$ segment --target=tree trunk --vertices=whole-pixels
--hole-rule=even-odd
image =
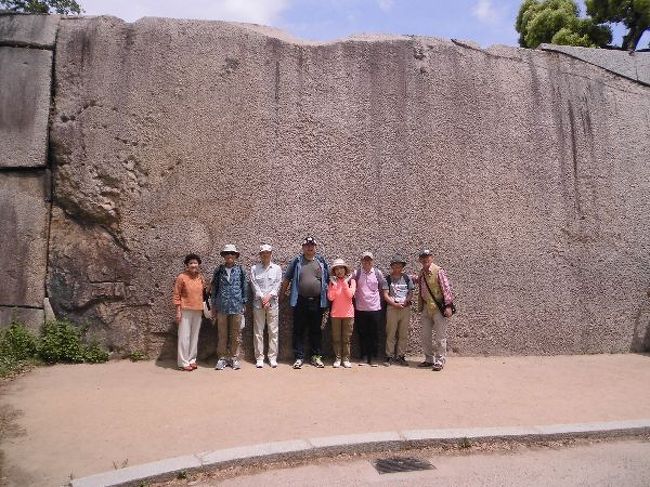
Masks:
[[[630,51],[635,51],[638,44],[643,34],[650,26],[639,25],[634,27],[629,30],[627,34],[623,38],[623,49]]]

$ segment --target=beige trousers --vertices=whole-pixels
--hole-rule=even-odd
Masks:
[[[277,359],[278,347],[278,325],[279,307],[271,307],[267,309],[261,308],[253,308],[254,327],[253,332],[254,351],[256,360],[263,360],[264,356],[264,331],[265,323],[268,327],[268,338],[269,336],[268,356],[269,360],[273,359]]]
[[[350,345],[353,329],[354,319],[353,317],[345,318],[337,318],[331,317],[332,331],[332,343],[334,352],[337,359],[350,360]]]
[[[185,309],[181,311],[181,319],[178,328],[178,340],[177,359],[178,367],[186,367],[197,362],[197,352],[198,338],[203,316],[202,311]]]
[[[411,311],[410,307],[402,308],[398,308],[388,305],[386,312],[386,357],[394,357],[405,356],[408,342],[408,335]]]
[[[446,356],[447,341],[446,336],[447,320],[436,307],[425,306],[421,314],[421,334],[422,346],[425,357],[425,361],[435,363],[440,362],[444,363]]]
[[[229,314],[217,313],[217,320],[218,339],[217,348],[217,354],[219,359],[224,358],[238,358],[238,352],[240,332],[240,327],[242,316],[241,314]]]

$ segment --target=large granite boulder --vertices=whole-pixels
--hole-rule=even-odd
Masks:
[[[396,36],[351,39],[321,44],[294,41],[276,32],[239,24],[147,18],[130,25],[112,17],[62,20],[56,50],[56,100],[51,132],[55,164],[56,209],[52,218],[48,291],[56,311],[88,323],[116,349],[160,351],[173,342],[171,288],[185,253],[193,250],[203,256],[207,274],[219,263],[218,250],[226,243],[238,244],[246,267],[255,261],[258,244],[266,241],[277,247],[276,260],[284,266],[299,250],[300,238],[314,233],[329,260],[339,256],[356,263],[362,250],[373,250],[383,270],[394,251],[407,255],[413,272],[418,248],[431,247],[455,285],[460,313],[449,323],[450,346],[460,354],[527,354],[617,352],[629,350],[648,329],[640,311],[646,306],[650,260],[650,166],[650,88],[557,53],[498,47],[488,50],[440,39]],[[290,356],[290,315],[285,310],[281,318],[281,354]],[[410,350],[418,351],[418,327],[415,319]]]
[[[28,323],[36,330],[44,318],[42,309],[45,290],[45,275],[47,264],[48,212],[49,208],[49,179],[43,170],[33,173],[0,173],[0,259],[0,325],[6,325],[14,318]]]
[[[60,19],[60,15],[5,13],[0,13],[0,44],[18,47],[28,47],[44,49],[54,49],[56,38],[56,33]]]
[[[52,52],[47,50],[0,46],[0,119],[0,168],[46,167],[47,161],[48,121],[50,102],[52,62]]]

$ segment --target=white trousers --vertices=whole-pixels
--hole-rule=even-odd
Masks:
[[[421,314],[421,340],[426,362],[435,363],[441,362],[444,364],[446,358],[447,340],[446,336],[447,320],[440,312],[437,307],[433,309],[426,304]]]
[[[269,340],[268,356],[269,360],[273,359],[277,359],[278,347],[278,323],[279,307],[271,307],[267,309],[261,308],[262,309],[253,308],[254,327],[253,331],[254,351],[256,360],[263,360],[264,356],[264,329],[266,323],[268,326],[268,334]]]
[[[203,314],[202,310],[191,310],[183,309],[181,312],[181,320],[178,329],[178,357],[177,359],[179,367],[186,367],[196,362],[197,356],[197,352],[198,338],[202,320]]]

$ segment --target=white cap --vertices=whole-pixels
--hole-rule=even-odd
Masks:
[[[272,246],[268,244],[261,244],[260,247],[259,252],[272,252],[273,250]]]
[[[365,258],[369,258],[372,260],[374,260],[374,256],[373,256],[372,252],[368,251],[366,251],[361,254],[361,258],[362,260]]]
[[[234,253],[238,258],[240,254],[239,252],[234,244],[226,244],[223,248],[221,252],[221,256],[228,253]]]

